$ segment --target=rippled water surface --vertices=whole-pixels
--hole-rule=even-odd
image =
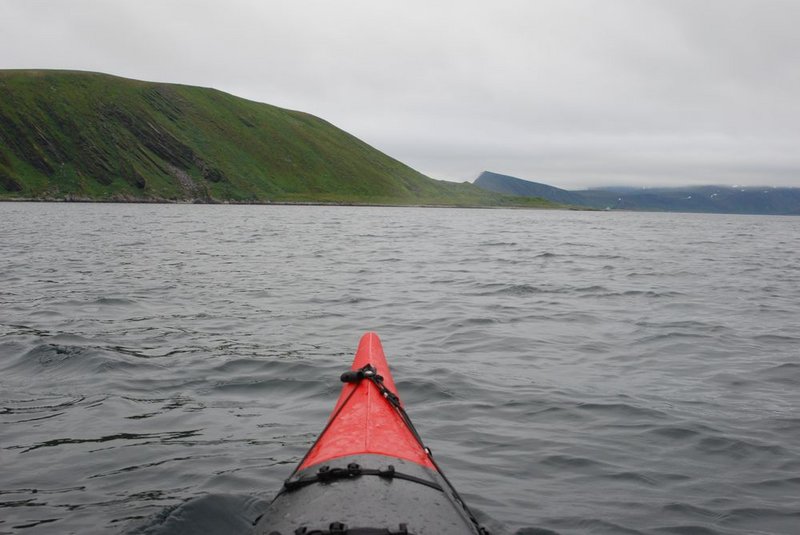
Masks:
[[[800,218],[740,216],[543,211],[331,207],[37,204],[0,203],[0,533],[245,532],[322,428],[361,333],[373,329],[381,335],[401,396],[440,464],[484,522],[499,534],[731,534],[800,533]]]

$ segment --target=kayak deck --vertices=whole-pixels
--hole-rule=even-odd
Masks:
[[[341,376],[345,384],[325,428],[257,523],[255,532],[262,535],[316,535],[339,534],[362,535],[478,535],[489,534],[477,522],[461,498],[438,467],[408,418],[396,391],[378,335],[368,332],[362,337],[350,371]]]
[[[357,455],[338,458],[331,462],[328,469],[348,472],[348,465],[356,464],[360,469],[391,472],[395,475],[358,475],[337,477],[322,483],[315,483],[278,495],[269,508],[256,533],[269,535],[278,533],[282,535],[336,533],[359,534],[370,528],[381,534],[405,533],[418,535],[435,534],[463,535],[476,533],[475,527],[456,502],[443,479],[433,470],[408,461],[379,455]],[[310,468],[295,474],[299,478],[316,476],[318,468]],[[410,478],[396,477],[399,473]]]

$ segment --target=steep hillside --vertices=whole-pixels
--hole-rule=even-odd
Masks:
[[[0,71],[0,198],[115,200],[171,200],[264,202],[269,201],[499,205],[551,206],[542,200],[510,199],[496,194],[490,195],[470,184],[458,184],[433,180],[380,152],[342,130],[314,116],[241,99],[213,89],[137,81],[94,73],[59,71]]]

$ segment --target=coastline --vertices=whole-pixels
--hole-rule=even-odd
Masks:
[[[520,209],[553,210],[598,211],[592,208],[564,205],[537,206],[521,204],[469,204],[447,203],[391,203],[344,201],[294,201],[278,200],[274,201],[264,200],[241,201],[235,200],[201,199],[128,198],[93,199],[86,197],[0,197],[0,202],[19,203],[66,203],[87,204],[91,203],[102,204],[164,204],[187,205],[230,205],[291,206],[347,206],[370,207],[407,207],[430,208],[464,208],[487,209]]]

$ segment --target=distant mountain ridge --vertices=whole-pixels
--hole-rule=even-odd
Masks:
[[[183,85],[138,81],[99,73],[43,70],[0,70],[0,199],[86,200],[91,201],[273,202],[320,202],[366,204],[398,204],[555,207],[550,201],[493,194],[468,183],[459,184],[429,178],[320,118],[304,113],[246,100],[217,90]]]
[[[522,179],[490,172],[484,172],[473,182],[477,186],[497,193],[538,196],[556,202],[599,209],[653,211],[780,215],[800,215],[800,188],[708,186],[653,188],[610,187],[572,191]]]
[[[473,183],[479,187],[491,191],[512,195],[528,197],[541,197],[556,202],[564,204],[580,205],[584,204],[584,199],[579,195],[570,191],[539,183],[529,181],[505,175],[484,171]]]

